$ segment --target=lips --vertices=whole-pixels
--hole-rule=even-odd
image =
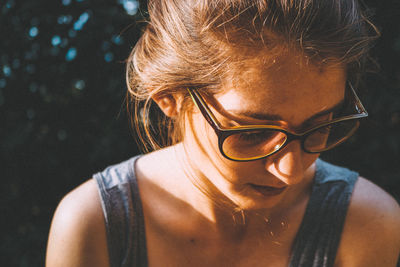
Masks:
[[[259,193],[265,196],[275,196],[280,194],[288,187],[286,186],[282,187],[278,188],[279,187],[262,186],[258,185],[250,184],[250,187]]]

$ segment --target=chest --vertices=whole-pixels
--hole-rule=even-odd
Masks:
[[[301,215],[298,220],[287,222],[280,228],[272,229],[268,227],[260,230],[255,234],[241,239],[229,241],[222,241],[209,235],[205,232],[194,234],[181,226],[171,231],[165,232],[161,231],[150,226],[146,228],[147,248],[148,261],[150,267],[157,266],[191,266],[195,267],[226,266],[237,267],[246,266],[287,267],[289,264],[292,246],[301,222]]]
[[[155,243],[150,239],[148,245],[148,256],[149,266],[196,266],[200,267],[207,266],[230,266],[234,267],[245,266],[274,266],[272,267],[288,266],[289,262],[291,249],[290,244],[285,244],[277,242],[272,244],[270,240],[264,242],[260,240],[251,242],[225,246],[222,244],[197,244],[198,241],[190,240],[186,242],[166,242],[167,240],[159,241]]]

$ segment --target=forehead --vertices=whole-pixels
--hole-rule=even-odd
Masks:
[[[301,56],[287,54],[264,60],[266,59],[254,58],[245,60],[231,68],[228,77],[223,80],[222,91],[215,96],[217,100],[225,110],[236,113],[255,114],[272,114],[277,115],[285,121],[294,126],[299,125],[305,120],[317,113],[332,107],[343,99],[346,78],[344,66],[336,65],[316,65],[308,62]]]

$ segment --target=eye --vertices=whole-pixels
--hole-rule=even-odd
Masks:
[[[277,133],[275,131],[261,130],[257,130],[259,131],[254,131],[244,132],[237,134],[237,137],[238,141],[246,142],[251,143],[257,143],[267,141],[274,138],[274,137]]]
[[[265,139],[265,134],[261,131],[257,131],[259,132],[246,132],[238,134],[238,139],[241,141],[254,141],[258,140]]]

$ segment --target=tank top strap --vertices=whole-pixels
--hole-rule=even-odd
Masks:
[[[97,173],[93,177],[97,183],[102,207],[104,215],[107,237],[107,241],[110,263],[110,267],[117,267],[147,266],[147,256],[145,234],[142,206],[139,193],[134,169],[134,165],[139,155],[119,164],[107,167],[104,171]]]
[[[311,195],[301,224],[292,248],[292,254],[290,264],[291,267],[332,267],[334,263],[344,224],[354,185],[358,177],[358,173],[328,163],[318,159],[316,163],[316,172]]]
[[[315,177],[311,195],[301,225],[294,241],[290,263],[290,267],[331,267],[334,263],[350,199],[358,174],[350,170],[332,165],[321,160],[317,160]],[[98,185],[105,221],[110,262],[110,267],[121,266],[125,267],[148,266],[143,213],[134,167],[137,156],[122,163],[108,167],[102,172],[98,173],[93,176]]]

